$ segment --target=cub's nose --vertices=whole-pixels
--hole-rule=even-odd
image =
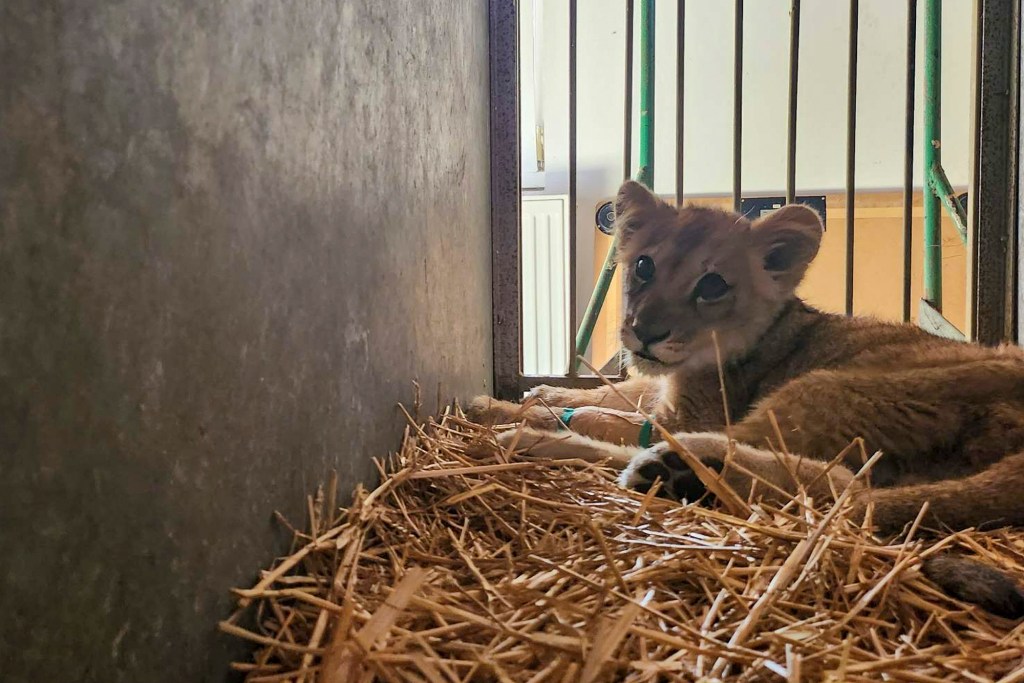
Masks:
[[[640,323],[634,322],[631,326],[632,331],[643,347],[648,347],[668,338],[670,334],[670,330],[664,327],[655,325],[647,325]]]

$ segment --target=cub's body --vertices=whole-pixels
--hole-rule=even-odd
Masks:
[[[726,423],[721,387],[724,382],[733,439],[763,448],[782,434],[788,451],[809,457],[831,458],[858,437],[864,440],[867,454],[883,450],[884,456],[872,473],[873,484],[884,487],[964,477],[1024,449],[1024,352],[1017,347],[988,348],[937,338],[914,326],[821,313],[793,299],[747,356],[723,364],[721,376],[717,366],[695,371],[681,371],[665,376],[648,407],[670,431],[725,432]],[[854,469],[862,464],[860,450],[850,453],[847,465]]]
[[[642,450],[637,445],[645,414],[653,414],[681,445],[717,472],[741,495],[771,497],[808,487],[819,498],[841,486],[854,485],[860,511],[873,507],[873,521],[882,532],[895,533],[919,517],[932,529],[1024,524],[1024,351],[1014,347],[988,348],[934,337],[914,326],[823,313],[806,305],[793,293],[818,250],[823,229],[819,217],[806,207],[788,206],[752,223],[732,213],[708,209],[670,207],[636,183],[627,182],[619,192],[616,208],[618,253],[628,291],[621,339],[639,376],[610,387],[586,390],[538,387],[533,406],[479,399],[471,414],[490,422],[525,421],[531,429],[500,438],[518,441],[520,449],[548,457],[608,460],[622,468],[622,484],[645,492],[660,478],[662,495],[692,501],[705,493],[703,486],[664,442]],[[1024,595],[1006,577],[970,562],[946,557],[925,568],[946,590],[1008,616],[1024,617]],[[871,487],[863,487],[852,475],[876,450],[884,454],[871,471]],[[563,408],[576,408],[569,432],[555,432]],[[825,464],[846,450],[844,466],[829,469]],[[730,438],[740,444],[727,465],[725,458]],[[848,447],[860,439],[865,447]]]

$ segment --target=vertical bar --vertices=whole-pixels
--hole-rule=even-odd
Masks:
[[[851,0],[850,5],[848,76],[847,146],[846,191],[846,315],[853,315],[854,287],[855,197],[856,118],[857,109],[858,40],[859,28],[859,0]]]
[[[911,316],[912,252],[913,232],[913,185],[915,109],[916,62],[917,18],[917,0],[907,0],[906,67],[904,181],[903,206],[903,321],[908,322]]]
[[[733,210],[739,214],[741,210],[742,121],[743,65],[743,13],[744,5],[743,0],[735,0],[734,23],[734,109],[733,132]]]
[[[791,6],[789,72],[789,94],[787,144],[786,203],[794,203],[796,199],[796,151],[797,123],[800,27],[800,0],[792,0]]]
[[[568,130],[569,146],[568,157],[569,189],[569,247],[568,251],[569,273],[569,330],[576,330],[577,270],[577,108],[577,33],[578,25],[577,0],[569,0],[569,83]],[[578,367],[576,359],[578,353],[575,335],[567,334],[569,351],[568,360],[568,373],[570,377],[576,376]]]
[[[636,179],[654,191],[654,145],[655,105],[654,96],[655,62],[655,0],[641,0],[641,25],[640,48],[641,53],[640,82],[639,170]]]
[[[942,0],[925,0],[925,65],[924,88],[925,103],[924,120],[924,176],[923,187],[924,221],[924,299],[940,313],[942,309],[941,229],[941,212],[940,201],[932,188],[931,177],[941,162],[941,60]]]
[[[1024,277],[1020,277],[1024,269],[1024,232],[1021,228],[1024,224],[1024,173],[1019,172],[1024,166],[1024,145],[1020,144],[1024,137],[1024,118],[1019,114],[1024,108],[1024,88],[1021,87],[1020,74],[1024,72],[1024,50],[1018,41],[1016,65],[1018,76],[1016,106],[1018,126],[1016,130],[1017,152],[1015,158],[1017,173],[1017,192],[1016,206],[1012,208],[1016,218],[1015,228],[1016,256],[1016,266],[1014,276],[1016,283],[1016,289],[1015,296],[1009,296],[1014,303],[1014,314],[1016,321],[1016,334],[1015,341],[1019,344],[1024,337]],[[1018,26],[1022,21],[1022,16],[1017,16]]]
[[[501,0],[490,0],[489,7],[490,164],[491,174],[490,188],[492,252],[492,313],[494,392],[499,398],[512,399],[517,398],[519,377],[521,373],[520,239],[521,219],[518,30],[517,4]]]
[[[1021,6],[1019,0],[977,0],[978,18],[978,47],[977,96],[979,100],[976,134],[976,173],[973,187],[975,211],[974,215],[972,256],[975,276],[976,306],[971,332],[973,339],[985,345],[1014,340],[1016,333],[1016,298],[1018,226],[1017,221],[1017,137],[1019,77],[1020,19]]]
[[[632,175],[633,88],[634,28],[635,0],[627,0],[626,7],[625,58],[625,75],[624,156],[622,179],[627,181]],[[615,237],[607,252],[591,299],[585,312],[584,325],[588,325],[588,331],[581,347],[585,350],[589,347],[591,334],[604,303],[617,267]],[[622,376],[624,367],[620,349],[616,354],[619,360],[617,375]],[[590,310],[596,305],[596,310]]]
[[[624,109],[623,158],[623,171],[622,176],[624,180],[629,179],[632,175],[632,146],[633,100],[633,65],[635,0],[627,0],[625,16],[625,68]]]
[[[675,193],[677,206],[682,206],[684,197],[684,119],[685,87],[685,0],[677,0],[676,92],[676,186]]]

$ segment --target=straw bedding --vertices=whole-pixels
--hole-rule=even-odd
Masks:
[[[683,506],[618,488],[611,471],[583,463],[553,463],[510,458],[494,444],[487,459],[467,456],[468,444],[493,442],[493,433],[471,424],[456,410],[427,425],[410,427],[400,453],[381,464],[382,484],[370,493],[359,488],[347,510],[336,508],[334,483],[308,501],[309,530],[295,532],[294,552],[266,571],[252,588],[236,590],[240,609],[220,628],[257,644],[252,660],[233,664],[250,682],[461,681],[622,681],[765,680],[1024,681],[1024,628],[943,596],[919,571],[922,556],[954,548],[1024,577],[1024,532],[959,533],[932,544],[915,529],[894,544],[884,544],[850,521],[842,493],[837,504],[814,507],[813,501],[795,500],[780,510],[751,505],[739,516],[715,507]]]

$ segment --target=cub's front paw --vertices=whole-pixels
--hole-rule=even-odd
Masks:
[[[469,420],[476,423],[489,426],[514,423],[522,419],[523,407],[518,404],[500,400],[487,396],[478,396],[471,401],[465,411]]]
[[[538,385],[526,393],[523,399],[524,403],[532,398],[550,406],[573,405],[572,400],[567,400],[567,396],[571,399],[572,390],[546,385]]]
[[[552,409],[539,405],[523,405],[495,399],[482,395],[471,402],[466,411],[467,417],[472,421],[486,426],[507,425],[515,423],[521,423],[538,429],[557,430],[561,424],[557,415]]]
[[[712,502],[705,486],[677,452],[671,450],[667,444],[661,443],[634,456],[619,478],[620,485],[642,493],[648,493],[657,478],[662,482],[658,493],[659,497],[691,503],[701,500],[706,506]],[[703,463],[720,474],[724,465],[721,459],[701,457]]]

